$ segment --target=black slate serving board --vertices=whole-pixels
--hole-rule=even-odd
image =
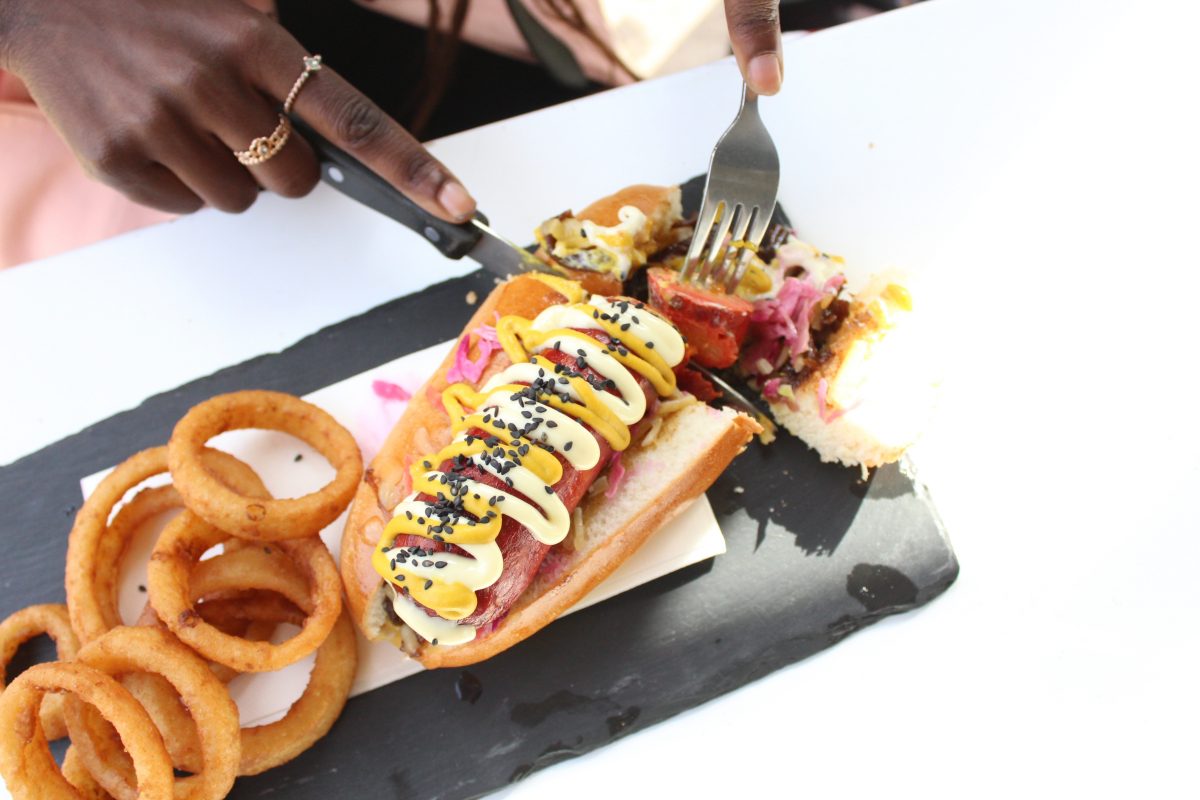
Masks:
[[[471,669],[425,672],[352,699],[332,732],[298,760],[260,776],[238,780],[231,798],[271,795],[299,799],[332,797],[472,798],[679,713],[828,647],[880,618],[917,607],[941,594],[958,576],[958,564],[932,505],[920,486],[894,464],[862,480],[858,470],[824,464],[801,443],[785,435],[769,447],[754,442],[707,493],[729,544],[727,554],[672,574],[563,619],[513,649]],[[0,469],[0,535],[7,557],[0,561],[0,618],[28,604],[63,601],[62,577],[67,533],[80,500],[78,478],[118,462],[137,450],[165,442],[175,422],[191,405],[220,392],[257,387],[303,394],[459,334],[473,309],[463,301],[469,290],[484,295],[493,285],[489,274],[477,272],[390,302],[309,336],[281,353],[260,356],[158,396]],[[451,741],[468,743],[472,758],[448,764],[445,747]],[[31,661],[51,657],[47,647],[30,646],[9,676]],[[685,206],[698,206],[699,183],[686,185]]]

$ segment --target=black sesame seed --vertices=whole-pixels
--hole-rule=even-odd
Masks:
[[[406,510],[405,512],[406,516],[409,520],[413,520],[413,515],[411,511],[410,510]]]
[[[443,561],[439,561],[435,563],[435,567],[439,569],[445,568],[447,566],[447,562]]]
[[[653,341],[647,341],[645,346],[649,349],[654,349],[655,345]]]
[[[431,579],[427,579],[424,586],[424,589],[428,591],[432,586],[433,585],[433,581]]]
[[[548,428],[556,428],[558,423],[553,420],[546,420],[545,423]]]
[[[625,323],[620,326],[620,330],[623,331],[628,331],[631,326],[631,324],[629,323]]]
[[[424,525],[426,521],[425,517],[418,517],[416,522],[420,525]]]
[[[572,449],[573,443],[572,441],[568,441],[564,446],[564,451],[568,451]]]
[[[547,485],[544,487],[547,494],[554,494],[554,489],[549,485]]]

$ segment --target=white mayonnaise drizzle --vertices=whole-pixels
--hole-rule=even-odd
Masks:
[[[430,615],[406,595],[399,591],[394,583],[387,582],[387,586],[392,596],[393,609],[398,617],[424,639],[442,645],[458,645],[472,641],[476,636],[476,628],[470,625],[462,624],[436,616]]]
[[[489,380],[482,389],[487,391],[497,386],[513,383],[531,383],[535,380],[550,377],[557,377],[553,370],[553,364],[545,363],[541,365],[528,362],[519,362],[509,366]],[[645,396],[640,392],[634,395],[633,403],[609,392],[597,391],[596,395],[617,417],[623,424],[632,425],[642,418],[645,412]],[[583,402],[573,384],[556,384],[556,390],[569,395],[575,402]],[[641,402],[636,401],[640,395]]]
[[[485,413],[491,412],[506,423],[512,423],[521,428],[528,420],[520,412],[528,410],[543,421],[526,437],[533,441],[550,445],[578,470],[590,469],[599,461],[600,449],[595,437],[581,424],[570,416],[548,406],[531,403],[528,399],[513,399],[511,391],[496,391],[489,395],[479,410]],[[543,412],[534,411],[538,407],[546,408]],[[547,424],[548,420],[556,424],[552,427]]]

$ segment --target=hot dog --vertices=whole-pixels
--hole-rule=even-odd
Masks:
[[[502,349],[491,354],[477,380],[460,380],[453,352],[413,400],[367,472],[345,526],[341,557],[349,604],[361,629],[371,639],[391,639],[431,667],[471,664],[517,643],[575,604],[686,503],[705,490],[759,429],[753,419],[733,411],[713,409],[677,392],[674,370],[684,365],[684,339],[669,322],[641,304],[626,298],[587,295],[578,284],[558,279],[522,275],[498,287],[481,306],[464,334],[472,360],[485,357],[485,341],[498,341]],[[589,492],[602,479],[610,490]]]

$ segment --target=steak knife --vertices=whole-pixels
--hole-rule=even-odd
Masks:
[[[293,125],[311,145],[318,158],[322,180],[341,193],[413,230],[449,259],[457,260],[467,256],[495,275],[504,278],[525,272],[536,271],[559,274],[529,252],[496,232],[483,214],[478,212],[470,222],[459,224],[444,221],[430,214],[352,156],[322,137],[301,121],[293,117]]]

